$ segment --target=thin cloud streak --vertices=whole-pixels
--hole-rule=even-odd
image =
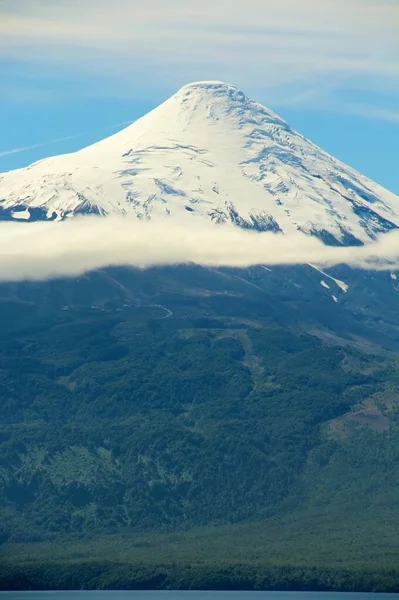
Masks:
[[[93,131],[87,131],[75,134],[68,136],[62,137],[47,141],[38,143],[28,146],[16,148],[0,152],[0,157],[16,154],[51,145],[85,136],[91,133],[95,133],[94,129]],[[124,122],[106,126],[95,131],[104,131],[132,124],[132,121]]]
[[[390,122],[399,124],[399,110],[370,106],[365,105],[365,106],[357,104],[348,107],[351,113],[368,118],[376,119]]]
[[[80,137],[84,135],[83,133],[79,134],[68,136],[63,137],[52,140],[31,145],[12,149],[0,152],[0,157],[6,156],[10,155],[25,152],[34,149],[43,147],[61,142],[66,141]]]
[[[144,268],[152,266],[180,264],[191,262],[207,266],[226,266],[245,267],[256,264],[278,265],[315,263],[325,267],[343,263],[356,267],[381,270],[399,268],[399,231],[381,235],[377,241],[361,247],[328,247],[315,238],[300,233],[287,236],[279,234],[245,231],[235,226],[205,224],[189,217],[182,221],[169,221],[146,222],[118,217],[85,217],[57,223],[0,223],[0,280],[46,279],[64,276],[76,276],[88,271],[108,266],[129,265]]]

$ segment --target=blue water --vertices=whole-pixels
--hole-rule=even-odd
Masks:
[[[399,600],[399,594],[346,593],[306,592],[210,592],[185,591],[77,591],[73,592],[0,592],[0,600],[127,600]]]

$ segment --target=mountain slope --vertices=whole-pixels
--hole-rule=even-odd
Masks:
[[[266,566],[284,566],[288,569],[277,576],[276,587],[285,588],[294,567],[301,568],[296,586],[348,589],[352,571],[358,586],[360,572],[394,570],[398,562],[399,427],[397,355],[360,342],[361,328],[373,315],[372,289],[381,289],[389,274],[378,273],[368,289],[361,272],[331,273],[334,280],[310,267],[237,270],[217,270],[190,265],[142,270],[113,268],[72,279],[0,285],[0,541],[0,586],[31,587],[134,586],[131,571],[133,564],[160,576],[156,585],[166,586],[162,573],[172,564],[175,571],[174,588],[188,567],[198,587],[210,585],[200,569],[224,570],[224,576],[214,576],[219,585],[234,587],[236,565],[248,565],[247,586],[262,586]],[[368,315],[353,311],[361,286],[369,297]],[[337,573],[316,585],[317,568],[337,568]],[[359,320],[358,345],[355,349],[348,334]],[[395,316],[393,285],[389,301]],[[352,589],[372,589],[371,582]],[[91,568],[98,570],[100,580],[94,580]],[[301,567],[311,568],[310,581]],[[65,585],[65,568],[72,577]]]
[[[184,87],[159,107],[121,132],[76,153],[45,159],[26,168],[0,175],[0,218],[25,220],[60,219],[77,214],[131,214],[143,219],[165,216],[184,218],[197,216],[218,222],[231,221],[242,227],[288,232],[298,230],[321,237],[327,244],[358,244],[374,238],[376,234],[399,226],[399,198],[330,156],[294,130],[274,112],[249,99],[238,88],[219,82],[197,82]]]

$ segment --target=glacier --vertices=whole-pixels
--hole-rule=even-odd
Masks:
[[[399,197],[390,192],[328,154],[296,131],[273,111],[250,99],[239,89],[226,83],[209,81],[187,84],[160,106],[118,133],[74,153],[46,158],[25,168],[0,174],[0,219],[26,222],[40,220],[61,220],[84,214],[110,215],[125,214],[144,220],[161,218],[186,220],[188,227],[193,217],[217,223],[232,222],[241,228],[288,233],[299,231],[316,236],[331,245],[359,245],[374,239],[378,234],[399,228]]]

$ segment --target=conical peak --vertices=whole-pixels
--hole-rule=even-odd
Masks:
[[[331,157],[295,131],[272,111],[252,100],[236,87],[219,81],[200,81],[186,85],[158,107],[125,129],[104,140],[72,154],[44,160],[28,168],[2,175],[0,179],[1,208],[13,219],[23,214],[24,219],[41,215],[45,218],[59,218],[84,213],[108,214],[113,213],[134,214],[141,219],[169,216],[185,219],[189,215],[218,222],[232,222],[247,228],[288,232],[300,230],[337,243],[367,242],[379,233],[399,226],[398,198]]]

